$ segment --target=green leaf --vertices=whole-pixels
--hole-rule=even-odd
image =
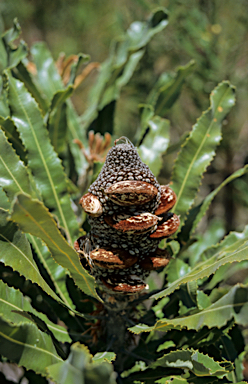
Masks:
[[[68,100],[67,103],[67,113],[68,135],[68,140],[70,148],[70,150],[73,155],[73,156],[75,163],[75,167],[77,172],[80,176],[84,174],[86,168],[87,168],[88,164],[82,152],[79,147],[74,141],[76,139],[80,139],[83,143],[87,143],[85,132],[85,130],[82,125],[79,121],[79,118],[70,100]]]
[[[15,194],[20,191],[24,193],[33,194],[27,170],[23,163],[16,154],[10,143],[8,141],[3,131],[0,129],[0,172],[1,176],[0,181],[0,185],[6,193],[10,200],[12,200]]]
[[[69,85],[66,89],[60,90],[55,93],[51,102],[50,108],[49,109],[49,113],[53,112],[53,111],[62,106],[65,101],[72,95],[74,89],[72,85]]]
[[[156,384],[172,384],[170,383],[177,384],[186,384],[190,383],[185,379],[177,376],[171,376],[169,377],[165,377],[156,381]]]
[[[23,311],[31,313],[37,317],[44,321],[48,328],[54,335],[56,339],[62,342],[70,342],[71,340],[66,329],[61,326],[55,324],[48,319],[45,315],[41,313],[36,311],[31,305],[28,299],[25,298],[21,292],[15,289],[10,287],[6,284],[0,281],[0,298],[2,318],[7,321],[19,326],[24,323],[34,323],[27,318],[25,318],[15,311]]]
[[[193,128],[189,136],[183,146],[179,154],[174,167],[172,177],[172,187],[177,195],[177,201],[173,209],[180,216],[181,226],[182,226],[186,218],[187,213],[193,203],[201,181],[202,175],[213,158],[215,154],[215,150],[221,139],[221,125],[222,121],[235,102],[234,88],[226,81],[221,83],[215,88],[211,94],[210,99],[211,104],[209,109],[204,112]]]
[[[57,353],[53,344],[51,337],[38,329],[36,325],[27,323],[20,325],[13,325],[9,322],[5,321],[0,318],[0,354],[20,366],[24,366],[25,368],[30,369],[45,376],[46,374],[46,367],[52,364],[55,364],[63,361]]]
[[[2,36],[2,40],[4,44],[6,52],[6,54],[4,54],[5,60],[5,64],[4,68],[14,68],[20,61],[26,57],[28,52],[26,43],[23,41],[21,39],[19,43],[16,47],[13,43],[13,41],[17,39],[19,37],[21,30],[20,26],[17,20],[18,19],[14,19],[14,26],[3,34]]]
[[[62,303],[61,299],[57,296],[41,276],[33,257],[29,242],[27,241],[26,237],[17,227],[12,221],[6,221],[9,213],[3,210],[0,210],[0,240],[1,248],[0,261],[6,265],[11,267],[14,271],[18,271],[19,274],[30,280],[34,283],[38,284],[45,292],[54,298],[58,302]]]
[[[69,96],[70,97],[73,92],[73,87],[69,85],[69,87],[62,91],[58,91],[54,96],[52,100],[49,112],[48,121],[48,127],[50,139],[55,151],[59,154],[65,150],[67,143],[66,136],[67,138],[67,112],[66,114],[67,105],[65,102]]]
[[[133,22],[124,36],[120,38],[118,43],[114,45],[108,59],[101,65],[98,78],[95,85],[91,91],[89,103],[89,107],[82,116],[81,121],[86,129],[92,123],[94,130],[103,133],[107,131],[112,133],[113,129],[109,122],[113,119],[115,105],[114,101],[119,97],[121,89],[131,78],[137,65],[144,53],[143,49],[155,34],[163,30],[168,24],[167,20],[168,16],[165,8],[160,8],[153,12],[149,19],[144,22]],[[108,118],[108,124],[106,124],[106,114]]]
[[[86,54],[81,53],[77,55],[77,61],[75,62],[71,65],[70,78],[68,84],[74,84],[74,83],[76,76],[77,71],[81,64],[82,64],[90,60],[90,56]]]
[[[23,62],[20,62],[16,68],[15,75],[15,77],[22,81],[25,85],[25,86],[35,99],[39,106],[43,115],[48,109],[49,105],[48,100],[45,99],[38,88],[34,82],[32,77]]]
[[[176,258],[171,260],[167,267],[167,278],[168,284],[170,284],[186,275],[189,273],[191,269],[189,265],[182,260],[178,258]]]
[[[146,103],[152,105],[154,108],[154,113],[157,115],[164,116],[166,113],[172,106],[180,95],[182,87],[187,76],[189,76],[193,71],[195,67],[195,63],[192,59],[189,63],[184,66],[177,67],[176,73],[171,74],[165,73],[162,74],[147,98]]]
[[[166,332],[171,329],[180,329],[184,328],[198,330],[205,326],[209,328],[215,327],[220,328],[227,324],[228,321],[233,318],[237,324],[244,326],[248,324],[247,312],[248,310],[248,286],[236,285],[226,294],[213,304],[199,312],[194,314],[183,317],[179,317],[174,319],[163,319],[158,321],[155,325],[150,327],[143,324],[139,324],[129,329],[130,331],[138,334],[142,332],[150,332],[156,330]]]
[[[0,115],[2,118],[6,118],[10,116],[10,112],[8,100],[8,83],[5,78],[6,77],[0,76]],[[1,45],[0,48],[1,50]],[[1,51],[0,54],[1,56]]]
[[[93,356],[92,361],[95,363],[101,363],[105,361],[110,362],[115,360],[116,356],[117,355],[113,352],[98,352]]]
[[[19,194],[16,198],[12,210],[11,217],[19,226],[23,231],[29,233],[42,239],[46,244],[56,262],[69,271],[76,284],[83,291],[99,300],[94,287],[94,278],[86,272],[81,265],[77,254],[66,241],[59,231],[55,222],[45,206],[39,200],[32,200],[28,195]]]
[[[169,143],[169,121],[158,116],[155,116],[147,121],[147,125],[149,128],[149,130],[141,144],[138,149],[138,152],[143,162],[147,164],[155,176],[158,176],[160,171],[162,167],[162,155],[165,153]]]
[[[71,299],[67,289],[66,282],[66,270],[53,259],[46,245],[38,238],[34,236],[27,235],[39,259],[49,276],[54,285],[56,292],[66,305],[70,308],[74,308],[74,305]]]
[[[29,194],[33,193],[30,185],[28,172],[5,137],[3,132],[0,130],[0,171],[2,176],[0,182],[0,184],[4,189],[11,201],[16,193],[21,192]],[[68,294],[66,286],[66,274],[62,267],[57,264],[51,257],[45,246],[41,243],[39,239],[36,239],[32,236],[30,236],[30,240],[40,260],[46,269],[54,284],[56,291],[68,307],[74,307]]]
[[[50,52],[44,42],[36,42],[31,48],[31,54],[37,69],[37,74],[35,78],[39,88],[43,93],[46,99],[50,103],[55,93],[60,90],[63,90],[64,87],[60,76],[55,66],[55,64]]]
[[[18,22],[18,20],[16,17],[13,21],[13,27],[8,30],[2,34],[2,38],[5,44],[7,45],[9,44],[18,38],[21,32],[21,28]]]
[[[46,367],[50,378],[57,383],[62,384],[93,384],[101,382],[105,384],[115,384],[116,382],[113,375],[113,369],[110,363],[92,364],[91,360],[91,356],[87,348],[83,345],[79,343],[76,343],[71,346],[71,351],[68,359],[64,362],[59,363]]]
[[[0,118],[0,125],[6,136],[8,140],[12,145],[17,154],[20,158],[25,164],[27,163],[26,152],[24,147],[22,143],[18,132],[14,124],[13,120],[9,117],[5,119],[1,117]]]
[[[194,350],[178,350],[169,353],[165,355],[150,365],[150,367],[154,369],[159,366],[166,367],[170,367],[184,369],[188,370],[192,372],[197,376],[222,376],[228,373],[233,368],[226,369],[219,363],[215,362],[212,358],[198,351]]]
[[[78,235],[78,224],[74,213],[71,206],[71,201],[67,190],[67,186],[64,172],[61,163],[50,142],[48,137],[48,133],[43,123],[42,117],[35,101],[27,91],[23,83],[9,76],[9,99],[12,112],[12,118],[16,125],[28,153],[29,166],[46,205],[58,218],[60,224],[64,229],[68,238],[69,243],[73,245],[73,238]]]
[[[203,253],[202,258],[207,259],[199,263],[188,273],[182,277],[179,278],[169,285],[169,287],[154,295],[151,297],[157,299],[169,295],[177,289],[183,284],[196,280],[201,279],[215,273],[215,271],[223,265],[230,263],[238,262],[248,259],[248,228],[247,226],[243,233],[236,233],[235,237],[232,233],[217,246],[211,247]]]
[[[0,188],[0,208],[6,210],[8,210],[10,207],[10,202],[7,197],[5,193],[1,187]]]
[[[185,223],[185,226],[189,235],[194,233],[195,230],[197,226],[205,214],[215,196],[217,195],[222,188],[232,181],[242,176],[248,172],[248,165],[246,165],[246,166],[238,170],[228,177],[214,190],[209,194],[199,206],[195,207],[192,211],[192,215],[189,215],[189,217]]]
[[[154,11],[148,19],[148,20],[144,22],[136,21],[132,23],[128,29],[124,39],[118,48],[116,62],[116,66],[121,66],[127,60],[128,52],[131,51],[136,51],[146,46],[153,36],[164,29],[168,24],[168,15],[165,8],[161,8]]]

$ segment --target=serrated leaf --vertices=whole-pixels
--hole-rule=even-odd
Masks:
[[[0,181],[0,185],[6,193],[10,200],[12,200],[15,194],[20,191],[21,192],[29,194],[33,194],[28,173],[26,168],[23,163],[17,155],[11,145],[8,141],[3,131],[0,129],[0,172],[1,176]],[[1,125],[1,119],[0,122]]]
[[[148,119],[147,124],[149,130],[141,144],[138,149],[138,152],[143,162],[147,164],[155,176],[158,176],[162,166],[162,156],[166,151],[168,147],[169,143],[169,129],[170,125],[169,121],[158,116],[154,116],[150,119]]]
[[[50,104],[55,94],[59,91],[64,91],[64,87],[61,79],[58,73],[52,56],[46,44],[40,42],[35,44],[34,44],[31,50],[32,55],[37,68],[37,74],[36,78],[37,85],[43,92],[48,104]],[[84,156],[77,145],[72,141],[75,139],[79,139],[85,143],[86,141],[85,131],[79,121],[79,118],[70,100],[67,100],[67,113],[68,135],[68,142],[76,164],[76,168],[79,175],[83,174],[85,168],[87,163]],[[48,81],[44,81],[44,75],[47,80]],[[72,77],[73,75],[73,68],[72,70]]]
[[[246,165],[246,166],[238,170],[231,175],[227,178],[214,190],[207,196],[201,204],[194,208],[190,211],[189,216],[186,221],[184,227],[185,225],[185,229],[187,232],[187,236],[189,236],[193,234],[196,228],[205,214],[210,205],[212,201],[222,188],[232,181],[242,176],[248,172],[248,165]],[[182,233],[184,231],[183,227],[182,229]]]
[[[38,238],[34,236],[28,235],[27,236],[31,243],[39,259],[49,276],[54,285],[56,292],[66,305],[71,308],[74,308],[74,305],[71,299],[67,289],[66,282],[66,270],[53,259],[46,245]]]
[[[93,277],[88,274],[81,265],[77,253],[69,245],[59,231],[55,222],[45,206],[39,200],[32,200],[29,196],[22,194],[18,194],[15,200],[12,209],[11,217],[19,226],[23,231],[31,234],[43,240],[46,244],[56,262],[69,271],[76,284],[81,290],[89,295],[99,299],[95,291]]]
[[[0,281],[0,298],[2,318],[7,321],[19,326],[24,323],[32,323],[32,321],[28,319],[23,317],[15,311],[20,311],[29,312],[44,321],[48,328],[54,335],[56,339],[62,342],[70,342],[71,339],[66,329],[61,326],[55,324],[48,319],[45,315],[41,313],[36,311],[31,305],[28,299],[25,298],[21,292],[15,289],[10,287],[6,284]]]
[[[116,66],[121,66],[126,59],[129,51],[135,51],[140,49],[147,45],[153,36],[164,29],[168,24],[168,15],[166,9],[161,7],[161,8],[155,10],[150,16],[147,21],[143,22],[137,21],[133,22],[128,29],[124,40],[118,48]]]
[[[178,258],[174,258],[176,259],[172,259],[168,265],[167,270],[167,278],[168,284],[170,284],[186,275],[186,274],[190,272],[191,269],[189,265],[182,260]]]
[[[71,65],[70,74],[70,78],[68,84],[74,84],[75,78],[76,78],[76,74],[78,69],[81,64],[86,62],[90,60],[90,56],[86,54],[81,53],[77,55],[77,61],[75,62]]]
[[[115,360],[116,356],[117,355],[113,352],[98,352],[93,356],[92,361],[95,363],[101,363],[105,361],[109,362],[110,363]]]
[[[18,20],[16,17],[13,21],[13,27],[9,29],[2,34],[2,38],[6,45],[7,45],[12,42],[18,38],[21,32],[21,28],[18,22]]]
[[[60,224],[64,229],[68,238],[69,243],[73,245],[73,240],[78,234],[78,224],[74,213],[72,209],[69,195],[67,192],[67,186],[64,172],[61,163],[50,142],[48,137],[48,133],[43,123],[43,120],[35,100],[31,96],[26,89],[23,83],[9,76],[9,99],[12,112],[12,118],[16,125],[28,153],[29,166],[31,170],[35,181],[47,207],[53,210],[53,212],[58,218]]]
[[[48,100],[44,98],[40,91],[34,82],[32,77],[24,64],[24,62],[20,62],[17,66],[16,68],[15,77],[22,81],[25,85],[29,92],[30,92],[37,102],[43,114],[48,110],[49,105]]]
[[[18,38],[21,32],[21,29],[17,19],[14,19],[14,24],[13,28],[10,29],[5,32],[2,36],[2,40],[4,44],[6,52],[6,56],[4,53],[5,60],[5,64],[4,68],[14,68],[20,61],[26,57],[28,52],[26,43],[22,40],[21,39],[19,43],[17,46],[12,42]]]
[[[171,377],[165,377],[156,381],[155,383],[158,384],[172,384],[170,383],[177,384],[188,384],[189,382],[185,379],[181,377],[173,376],[169,376]]]
[[[214,273],[219,268],[223,265],[230,263],[239,262],[248,259],[248,230],[247,226],[243,233],[237,234],[236,232],[236,236],[231,234],[225,239],[217,246],[211,247],[203,253],[202,258],[207,258],[206,260],[199,263],[187,274],[171,283],[169,287],[154,295],[151,297],[157,299],[169,295],[181,286],[181,284],[185,284],[189,282],[207,277]]]
[[[247,315],[248,307],[248,287],[246,286],[236,285],[226,294],[213,304],[201,311],[197,313],[183,317],[179,317],[174,319],[164,319],[160,320],[153,326],[149,327],[144,324],[140,324],[129,329],[130,331],[138,334],[142,332],[150,332],[156,330],[165,332],[171,329],[180,329],[184,328],[198,330],[206,325],[209,329],[215,327],[220,328],[227,324],[230,319],[234,318],[236,323],[245,326],[248,324],[248,319]]]
[[[1,187],[0,188],[0,208],[6,210],[8,210],[10,207],[10,202],[7,197],[5,193]]]
[[[176,350],[178,351],[173,351],[165,355],[150,365],[153,369],[159,366],[186,369],[192,372],[197,376],[222,376],[228,373],[231,369],[225,369],[221,364],[216,362],[210,357],[198,351],[194,350]]]
[[[61,107],[66,100],[72,95],[73,91],[74,90],[72,85],[69,85],[68,87],[62,90],[57,91],[54,95],[52,99],[51,104],[49,110],[50,113],[56,109],[57,108]]]
[[[0,171],[2,176],[0,180],[0,184],[8,195],[11,201],[17,192],[23,192],[33,194],[29,177],[27,170],[22,163],[11,146],[6,139],[3,132],[0,129]],[[74,307],[66,289],[66,276],[65,272],[51,257],[48,251],[45,251],[45,246],[37,239],[30,235],[30,240],[40,260],[43,264],[53,281],[56,291],[68,307]],[[4,199],[1,200],[4,204]],[[6,208],[6,204],[5,206],[2,208]],[[9,205],[7,205],[8,209]]]
[[[56,351],[50,336],[39,330],[36,325],[27,323],[17,326],[5,321],[0,318],[0,354],[20,366],[24,366],[25,368],[34,370],[34,371],[43,375],[46,375],[46,367],[52,364],[55,364],[63,361]]]
[[[85,157],[79,147],[74,141],[75,139],[79,139],[84,143],[86,143],[86,139],[85,130],[82,125],[79,121],[79,118],[70,100],[68,100],[67,105],[68,106],[67,111],[68,136],[68,140],[71,152],[73,156],[75,163],[75,167],[77,172],[80,176],[84,174],[86,168],[87,168],[88,164],[85,158]]]
[[[99,75],[95,85],[92,89],[90,94],[89,107],[82,116],[81,120],[85,128],[93,124],[94,130],[103,133],[107,131],[112,133],[113,129],[110,123],[113,119],[115,104],[116,99],[119,97],[121,89],[129,80],[133,74],[137,65],[144,53],[143,49],[153,36],[164,29],[169,24],[167,20],[168,16],[166,11],[163,7],[153,12],[149,19],[144,22],[136,22],[132,23],[126,33],[117,44],[114,45],[109,57],[101,66],[99,70]],[[108,116],[108,124],[106,124],[106,115]]]
[[[12,221],[6,221],[9,213],[3,210],[0,210],[0,240],[1,248],[0,261],[7,266],[10,266],[14,271],[18,271],[19,274],[30,280],[34,283],[38,284],[45,292],[54,298],[58,302],[62,303],[61,299],[58,297],[41,276],[33,257],[29,242],[27,241],[26,237],[17,227]]]
[[[60,90],[63,90],[64,88],[61,78],[57,70],[53,59],[49,50],[44,42],[36,42],[31,48],[31,54],[37,69],[37,74],[35,77],[37,83],[39,87],[48,101],[50,103],[55,93]]]
[[[182,148],[179,154],[174,167],[172,177],[172,187],[177,195],[177,201],[173,209],[176,214],[180,215],[181,227],[186,219],[187,213],[194,201],[203,174],[213,158],[215,154],[215,150],[221,139],[221,124],[224,118],[234,104],[235,100],[234,88],[226,81],[219,84],[212,92],[210,96],[210,108],[204,112],[193,128]]]
[[[116,384],[113,374],[113,369],[110,363],[92,364],[91,357],[87,348],[83,345],[79,343],[76,343],[71,346],[71,350],[68,359],[64,362],[55,364],[46,368],[50,378],[56,382],[60,384],[81,384],[83,383],[88,384],[99,383],[101,382],[105,384]]]
[[[0,118],[0,125],[6,136],[8,140],[12,145],[18,155],[22,161],[26,164],[27,162],[25,149],[22,143],[18,132],[11,118],[9,117],[5,119],[1,117]]]
[[[153,89],[150,93],[146,101],[147,104],[151,104],[154,108],[154,113],[157,115],[164,116],[166,113],[172,106],[180,95],[182,87],[187,76],[189,76],[193,71],[195,67],[195,63],[192,59],[189,63],[184,66],[180,66],[176,69],[176,73],[170,75],[170,74],[165,73],[161,75],[158,81],[155,85]]]
[[[65,150],[67,143],[67,129],[68,125],[67,120],[67,105],[66,101],[72,94],[74,89],[72,85],[69,85],[66,89],[58,91],[54,94],[49,110],[48,116],[48,120],[47,124],[49,132],[49,136],[52,144],[56,152],[59,154]]]
[[[48,123],[49,135],[50,139],[55,151],[60,155],[65,151],[67,144],[67,126],[68,128],[67,119],[67,107],[66,103],[63,103],[62,105],[55,110],[50,114]]]

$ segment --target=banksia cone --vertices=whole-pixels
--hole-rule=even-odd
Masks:
[[[95,277],[98,284],[108,293],[129,294],[140,292],[148,286],[144,281],[151,271],[166,266],[169,261],[167,252],[158,248],[160,240],[172,235],[178,229],[180,221],[178,216],[170,212],[176,201],[176,195],[169,186],[160,186],[147,165],[142,162],[135,147],[126,140],[126,144],[119,144],[112,147],[109,151],[101,171],[95,182],[91,185],[88,192],[80,199],[80,203],[87,214],[91,229],[87,235],[79,238],[75,243],[75,248],[80,255],[81,263]]]

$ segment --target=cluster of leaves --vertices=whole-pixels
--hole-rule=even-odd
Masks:
[[[128,83],[145,53],[145,48],[152,37],[167,26],[167,14],[163,8],[155,11],[147,21],[133,23],[122,40],[113,44],[109,57],[100,67],[98,78],[90,93],[89,107],[82,116],[78,116],[69,98],[73,92],[77,72],[89,57],[80,53],[72,66],[68,82],[64,85],[51,55],[44,43],[36,43],[31,48],[32,62],[27,59],[28,51],[25,43],[13,44],[21,31],[16,21],[13,28],[2,34],[0,45],[1,94],[0,99],[0,203],[0,240],[1,244],[0,267],[0,330],[0,352],[3,362],[7,359],[25,368],[24,374],[27,378],[30,370],[36,372],[36,382],[50,378],[58,384],[107,382],[131,383],[135,381],[149,383],[224,383],[242,381],[242,362],[244,351],[244,339],[239,326],[247,326],[248,286],[237,284],[231,288],[224,282],[230,275],[230,267],[234,264],[237,272],[247,267],[248,229],[241,233],[233,232],[216,245],[221,236],[215,228],[208,230],[212,240],[194,236],[195,230],[215,196],[223,186],[247,172],[247,166],[231,175],[198,206],[195,202],[202,176],[215,154],[216,149],[221,140],[221,123],[235,102],[234,88],[225,80],[215,88],[210,97],[210,106],[202,115],[184,140],[173,170],[172,186],[178,197],[174,212],[181,216],[181,227],[175,239],[163,244],[174,256],[166,269],[159,273],[162,289],[150,279],[152,306],[129,331],[142,334],[132,352],[124,345],[119,356],[115,356],[103,338],[90,345],[90,334],[98,319],[96,308],[103,305],[94,285],[94,279],[82,268],[72,243],[79,236],[83,222],[77,202],[85,191],[80,189],[80,177],[84,176],[90,184],[93,177],[86,160],[74,139],[80,140],[87,148],[87,132],[92,129],[96,132],[115,134],[114,119],[117,101],[120,97],[122,88]],[[141,158],[158,177],[163,165],[163,156],[166,151],[173,151],[178,146],[170,146],[169,121],[161,116],[176,102],[185,79],[193,71],[194,63],[190,62],[171,76],[161,75],[142,106],[140,123],[136,133],[136,141]],[[91,355],[85,344],[90,346]],[[119,374],[117,379],[113,370]]]

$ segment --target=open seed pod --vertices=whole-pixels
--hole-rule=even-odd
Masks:
[[[104,193],[115,203],[122,206],[129,205],[141,205],[151,200],[156,196],[158,192],[157,188],[153,185],[146,182],[134,180],[127,180],[123,181],[120,181],[112,185],[104,190]]]
[[[134,294],[142,292],[147,286],[144,280],[151,271],[164,267],[168,264],[169,258],[166,252],[157,248],[161,239],[169,236],[175,232],[179,226],[180,221],[178,216],[169,212],[176,202],[176,195],[169,186],[160,186],[147,165],[142,162],[135,147],[127,139],[126,143],[113,146],[109,151],[102,169],[97,178],[79,202],[88,214],[88,221],[91,227],[90,231],[85,238],[79,238],[75,248],[79,254],[82,263],[87,263],[87,268],[94,277],[103,291],[111,292],[115,295]]]

